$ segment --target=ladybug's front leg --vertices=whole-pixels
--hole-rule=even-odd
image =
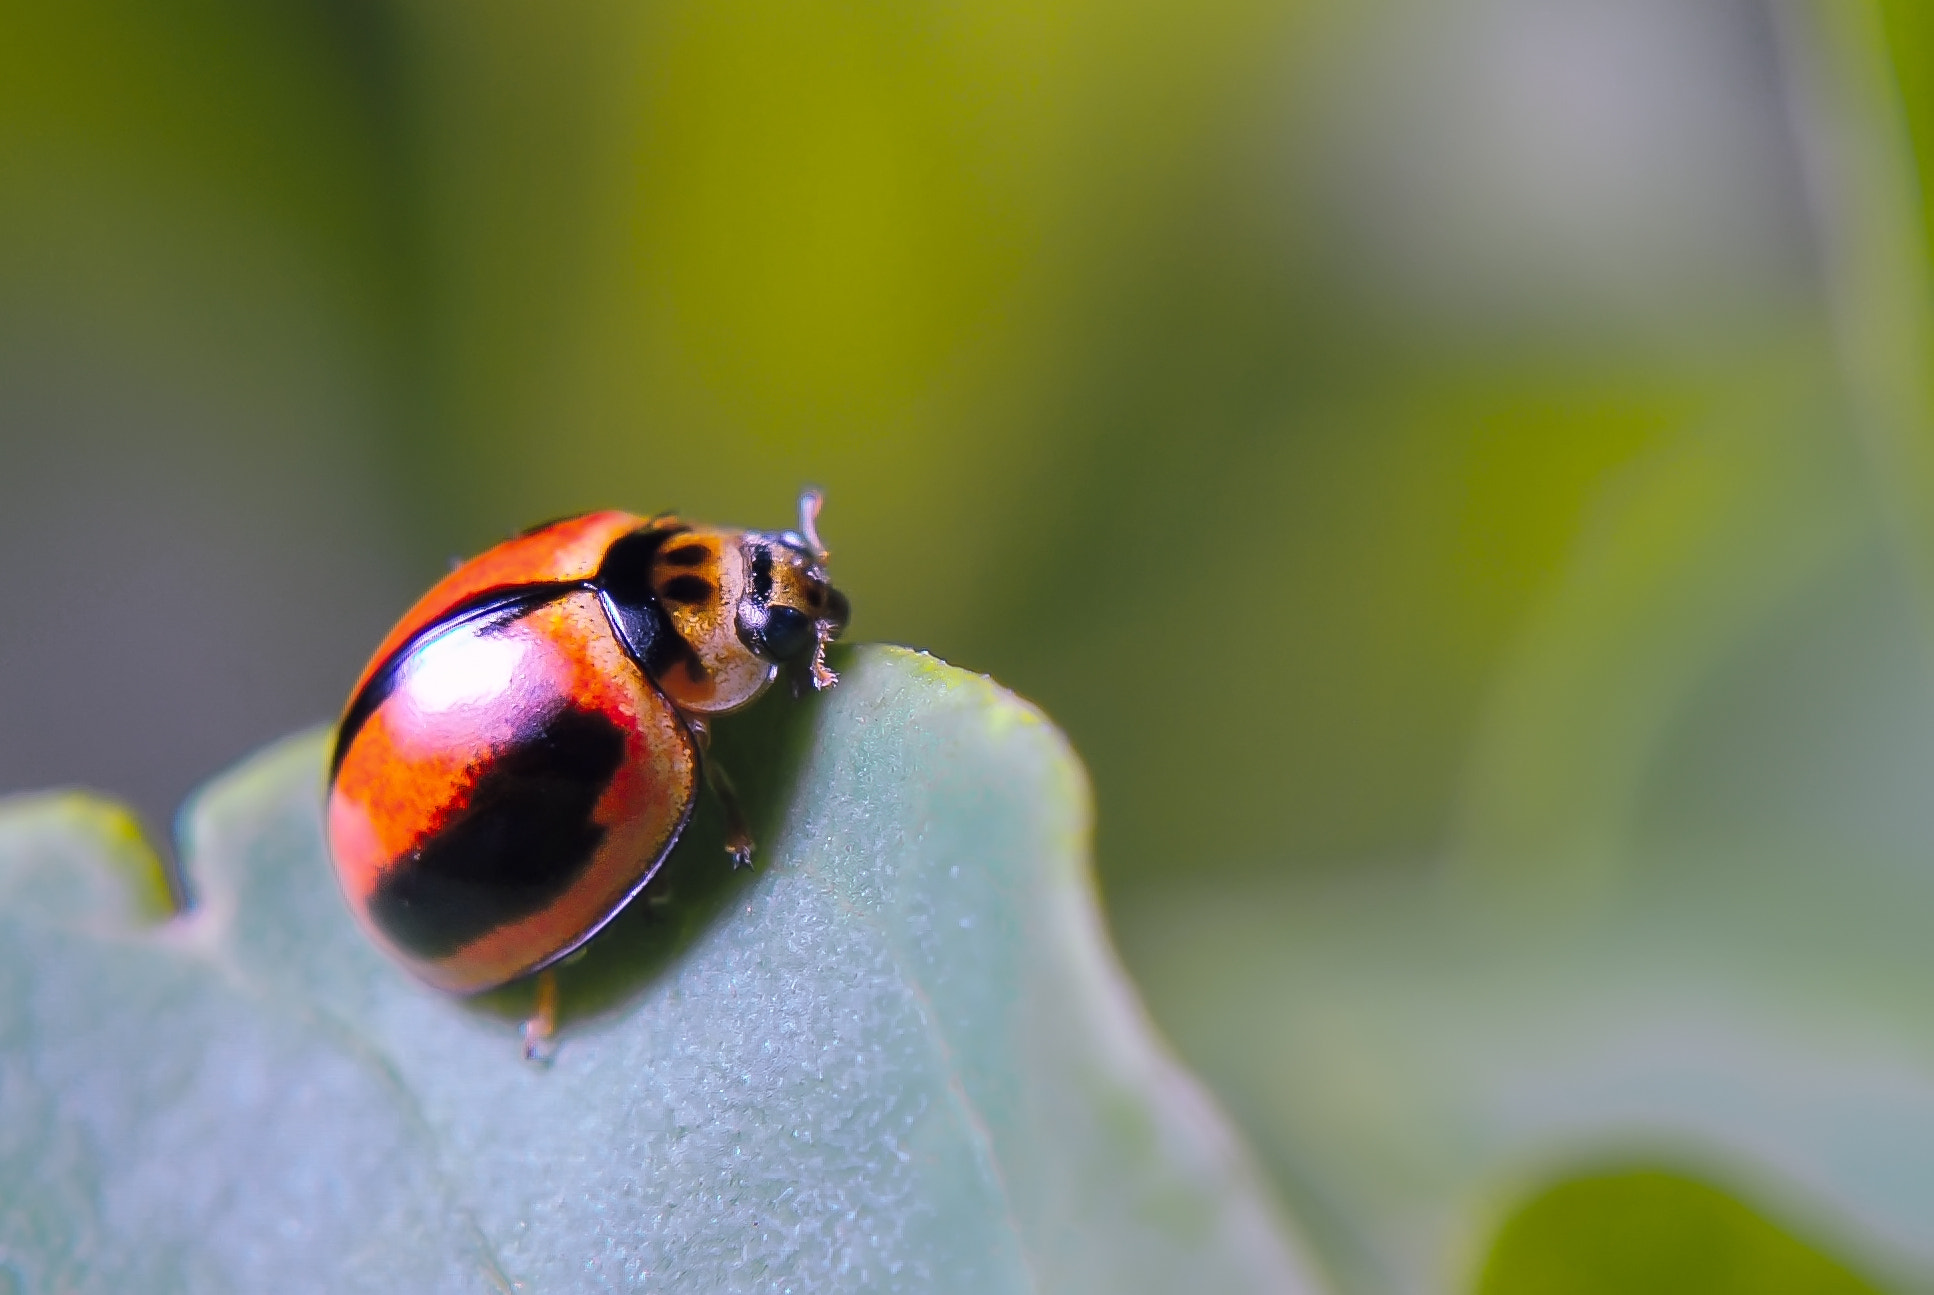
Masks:
[[[699,752],[699,762],[707,785],[720,805],[725,821],[725,847],[734,868],[751,865],[754,848],[754,841],[729,776],[710,754],[710,730],[706,721],[693,717],[686,720]]]

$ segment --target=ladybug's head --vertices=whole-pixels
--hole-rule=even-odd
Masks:
[[[847,598],[831,585],[826,570],[827,553],[816,531],[816,519],[822,502],[819,493],[809,490],[801,496],[799,529],[782,532],[747,532],[744,539],[747,577],[745,591],[737,607],[738,637],[758,657],[777,664],[808,662],[814,687],[827,688],[837,677],[824,665],[824,645],[840,636],[849,621],[850,609]]]

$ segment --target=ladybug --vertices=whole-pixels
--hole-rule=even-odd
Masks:
[[[354,687],[336,732],[327,791],[327,837],[337,876],[354,914],[375,941],[421,979],[443,990],[471,995],[552,967],[578,949],[644,888],[684,830],[702,777],[724,806],[732,864],[749,864],[754,846],[726,778],[707,757],[709,721],[754,702],[786,666],[821,690],[837,682],[823,655],[849,622],[848,600],[831,586],[815,524],[821,497],[802,495],[798,530],[771,532],[695,526],[673,517],[600,511],[537,526],[456,567],[411,608],[378,647]],[[555,1014],[555,981],[540,977],[538,1015],[526,1028],[527,1051],[548,1034]]]

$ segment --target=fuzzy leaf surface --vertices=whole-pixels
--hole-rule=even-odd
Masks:
[[[337,893],[319,830],[325,737],[300,735],[256,757],[202,791],[182,819],[191,912],[165,921],[160,867],[114,808],[79,795],[31,798],[0,812],[0,1191],[0,1261],[25,1289],[282,1290],[1298,1291],[1315,1287],[1248,1160],[1202,1092],[1157,1044],[1107,945],[1087,874],[1088,792],[1078,761],[1040,714],[982,678],[898,649],[848,653],[840,687],[799,704],[777,697],[721,733],[718,754],[736,772],[762,846],[757,871],[730,871],[709,803],[655,885],[563,972],[562,1047],[548,1068],[521,1059],[515,1025],[530,1003],[526,986],[465,1002],[419,986],[364,940]]]

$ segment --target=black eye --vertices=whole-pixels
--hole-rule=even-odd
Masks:
[[[768,609],[765,623],[758,635],[760,654],[773,661],[786,661],[801,656],[814,646],[816,638],[813,623],[806,615],[790,607],[776,606]]]

